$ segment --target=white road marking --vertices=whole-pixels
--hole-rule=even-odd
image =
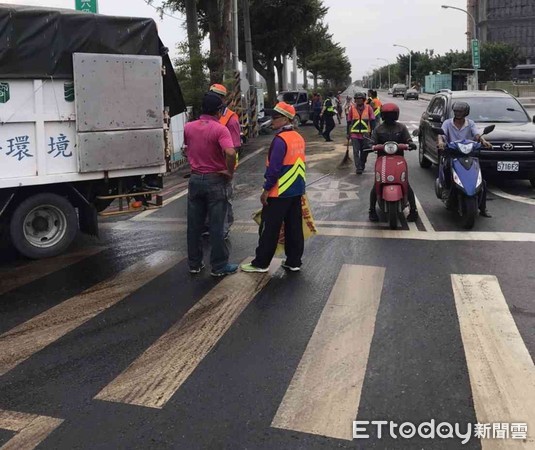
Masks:
[[[535,205],[535,199],[533,199],[521,196],[511,194],[507,193],[500,189],[496,187],[491,187],[493,188],[488,188],[488,191],[500,197],[510,200],[530,205]]]
[[[420,218],[427,232],[435,232],[434,228],[431,223],[422,206],[419,200],[415,194],[415,199],[416,203],[419,213]]]
[[[45,261],[33,261],[17,267],[10,267],[0,270],[0,295],[16,288],[44,277],[52,273],[79,262],[87,258],[103,251],[106,247],[88,247],[67,254],[48,259]]]
[[[368,229],[333,227],[324,227],[318,226],[318,235],[337,237],[362,238],[395,239],[404,239],[426,241],[466,241],[507,242],[535,242],[535,233],[508,232],[446,231],[435,231],[427,232],[400,230],[378,229]],[[137,224],[130,224],[126,222],[103,224],[105,228],[116,230],[129,231],[138,231],[142,229],[154,231],[175,232],[182,232],[187,229],[185,224],[163,223],[149,223],[148,221]],[[258,227],[254,225],[235,225],[232,230],[232,234],[237,235],[241,233],[253,234],[258,235]]]
[[[174,266],[184,257],[180,253],[168,251],[159,251],[150,255],[114,276],[65,301],[35,317],[8,331],[0,336],[0,376],[11,370],[19,364],[68,333],[122,300]]]
[[[347,440],[352,440],[352,422],[357,415],[376,319],[386,269],[378,267],[344,265],[340,273],[302,358],[271,425],[273,427]]]
[[[507,441],[496,439],[485,439],[481,441],[483,450],[514,448],[535,449],[535,366],[518,330],[502,292],[497,277],[489,275],[451,275],[452,283],[475,407],[478,423],[527,423],[529,438],[525,441]]]
[[[4,410],[0,410],[0,429],[16,432],[17,434],[2,446],[0,450],[33,450],[55,430],[65,420],[50,417]]]
[[[153,210],[148,210],[140,213],[128,220],[134,222],[139,221],[151,215],[160,209],[151,209]],[[167,199],[163,201],[163,206],[166,206],[171,203],[183,197],[188,194],[188,189],[186,189]],[[262,147],[240,160],[240,165],[244,163],[250,159],[256,156],[265,150],[265,147]]]
[[[251,274],[240,272],[224,279],[197,303],[174,325],[124,371],[101,391],[95,398],[101,400],[124,403],[154,408],[162,408],[187,379],[199,364],[217,343],[247,306],[269,281],[281,263],[281,259],[273,259],[269,273],[261,274]]]

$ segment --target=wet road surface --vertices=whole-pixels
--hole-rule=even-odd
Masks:
[[[309,124],[300,128],[307,140],[307,191],[320,234],[307,242],[302,273],[288,273],[276,258],[268,275],[239,273],[221,280],[210,277],[207,270],[195,277],[188,273],[185,236],[187,195],[179,189],[171,193],[165,208],[132,216],[103,220],[100,240],[81,236],[68,254],[46,261],[25,261],[3,246],[0,260],[0,444],[10,448],[158,448],[260,448],[271,449],[356,448],[471,448],[533,448],[535,431],[535,274],[535,191],[523,180],[493,186],[489,201],[493,219],[478,218],[474,230],[467,232],[436,198],[432,189],[437,168],[420,169],[415,151],[408,155],[411,183],[420,202],[420,219],[413,225],[404,221],[398,231],[389,230],[384,223],[372,224],[366,219],[374,156],[370,156],[365,173],[358,177],[351,165],[340,166],[346,149],[343,125],[336,127],[333,143],[325,143]],[[418,424],[431,420],[452,423],[528,423],[529,438],[505,441],[473,438],[464,446],[459,438],[393,438],[370,427],[368,439],[352,440],[352,420],[381,420]],[[248,147],[236,177],[235,222],[229,243],[233,263],[253,257],[258,231],[250,215],[259,208],[264,159],[271,136],[262,136]],[[401,120],[414,130],[426,102],[395,100],[402,108]]]

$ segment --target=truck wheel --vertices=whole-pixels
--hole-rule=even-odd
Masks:
[[[28,198],[21,203],[15,210],[10,222],[10,235],[12,243],[21,254],[32,259],[40,259],[55,256],[65,251],[76,237],[78,220],[75,209],[67,199],[58,195],[50,193],[41,193]]]

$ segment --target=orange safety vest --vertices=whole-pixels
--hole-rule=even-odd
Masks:
[[[375,116],[377,117],[380,115],[381,111],[382,102],[377,98],[376,98],[372,100],[375,107],[374,112]]]
[[[228,123],[233,116],[235,116],[239,123],[239,118],[237,114],[228,108],[226,108],[225,113],[220,119],[220,123],[226,127]],[[237,168],[239,163],[239,158],[237,150],[236,153],[236,160],[235,169]]]
[[[286,153],[283,162],[281,173],[277,182],[269,191],[268,197],[291,197],[305,194],[306,171],[305,162],[305,142],[302,136],[297,132],[293,130],[289,130],[280,132],[275,139],[279,137],[286,143]],[[269,167],[269,158],[270,150],[266,163],[266,167]]]
[[[360,115],[355,105],[352,105],[352,115],[354,122],[351,128],[351,133],[364,134],[370,133],[370,118],[369,111],[370,105],[365,105],[362,115]]]

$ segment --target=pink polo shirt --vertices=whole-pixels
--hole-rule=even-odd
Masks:
[[[203,174],[220,172],[227,169],[224,149],[234,147],[232,139],[229,130],[224,126],[220,124],[217,118],[209,115],[201,115],[198,120],[185,124],[184,137],[184,141],[187,146],[187,157],[192,170]]]
[[[233,142],[234,146],[232,147],[237,148],[241,147],[241,126],[239,121],[237,117],[233,116],[226,125],[230,132]]]

